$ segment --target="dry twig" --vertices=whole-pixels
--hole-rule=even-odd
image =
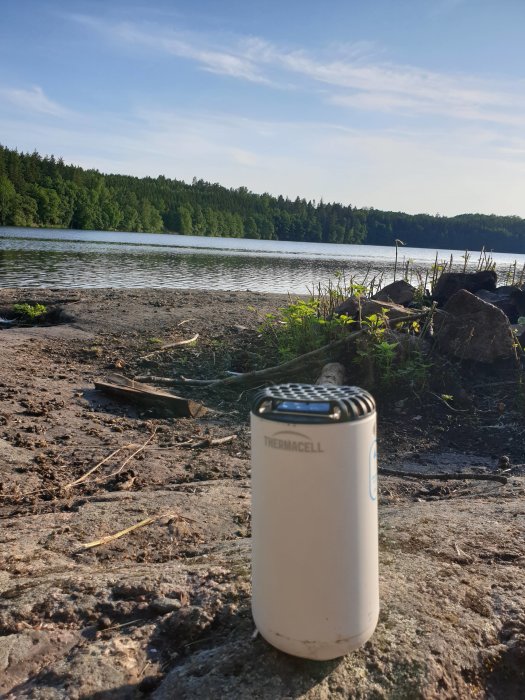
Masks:
[[[120,447],[115,450],[109,455],[107,456],[79,478],[69,483],[65,484],[63,488],[67,490],[84,482],[93,473],[100,467],[111,459],[124,449],[128,449],[136,446],[135,442],[130,444]]]
[[[0,498],[11,498],[20,499],[45,493],[55,494],[62,489],[67,491],[72,488],[86,482],[89,476],[97,470],[101,466],[115,456],[124,449],[128,449],[132,447],[136,447],[136,443],[131,443],[115,450],[109,455],[98,463],[75,481],[62,485],[51,486],[30,492],[14,494],[0,494]],[[148,439],[141,445],[129,456],[124,461],[118,469],[108,475],[95,479],[90,483],[98,483],[106,480],[119,474],[131,460],[135,456],[145,449],[157,432],[157,428],[155,427]]]
[[[125,466],[138,454],[145,449],[152,440],[157,432],[156,426],[146,441],[136,450],[132,454],[127,457],[117,470],[103,477],[98,478],[93,482],[96,483],[106,480],[115,476],[122,472]]]
[[[493,474],[480,474],[468,472],[462,473],[434,473],[412,472],[382,468],[378,468],[378,473],[387,476],[391,476],[405,478],[413,478],[429,480],[470,480],[495,481],[503,484],[507,484],[508,480],[505,476]]]
[[[204,448],[226,444],[233,442],[237,437],[236,433],[235,434],[220,438],[205,438],[196,442],[192,440],[190,440],[180,443],[173,445],[176,447],[188,447],[192,449],[197,449]]]
[[[168,344],[139,358],[139,360],[143,360],[148,359],[153,356],[157,354],[165,351],[172,348],[189,344],[195,341],[199,338],[199,334],[197,332],[192,338],[171,343]]]
[[[107,535],[99,539],[81,545],[80,550],[81,551],[106,544],[120,538],[138,529],[151,524],[165,517],[170,516],[178,521],[189,522],[196,522],[192,520],[179,515],[174,516],[168,512],[149,517],[129,527],[110,535]]]

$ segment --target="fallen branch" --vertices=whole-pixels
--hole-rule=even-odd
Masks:
[[[387,476],[391,476],[405,478],[413,478],[429,480],[468,480],[495,481],[503,484],[507,484],[508,480],[506,476],[491,474],[480,474],[468,472],[462,473],[433,473],[411,472],[383,468],[379,468],[377,473]]]
[[[138,529],[151,524],[165,517],[169,516],[174,517],[177,521],[194,522],[193,520],[179,515],[175,516],[171,516],[171,513],[163,513],[153,516],[151,516],[129,527],[110,535],[105,536],[101,538],[81,545],[79,550],[81,551],[103,545],[116,540]]]
[[[188,447],[192,449],[197,449],[204,448],[226,444],[233,442],[237,437],[236,433],[232,435],[221,438],[206,438],[196,442],[191,440],[180,443],[173,445],[176,447]]]
[[[144,375],[136,377],[136,381],[151,381],[166,385],[177,385],[206,386],[210,388],[221,386],[232,386],[255,383],[277,377],[283,374],[288,374],[303,370],[305,366],[317,361],[327,353],[342,347],[356,338],[368,332],[367,329],[361,329],[348,334],[344,337],[295,358],[279,365],[238,375],[217,379],[204,380],[200,379],[159,377],[151,375]],[[427,312],[412,314],[391,320],[395,325],[409,321],[413,321],[425,316]]]
[[[172,348],[189,344],[195,341],[199,338],[199,334],[197,332],[192,338],[188,339],[167,344],[162,347],[143,356],[137,359],[142,360],[148,359],[157,354],[165,351]]]

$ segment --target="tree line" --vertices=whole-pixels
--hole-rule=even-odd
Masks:
[[[161,176],[156,178],[106,174],[64,163],[62,158],[18,151],[0,146],[0,226],[43,227],[142,232],[174,232],[185,235],[226,236],[243,238],[352,244],[393,245],[396,238],[411,246],[476,250],[483,247],[497,251],[519,253],[525,252],[525,220],[518,217],[472,214],[447,217],[363,209],[341,204],[310,201],[254,193],[243,187],[235,189],[196,179],[190,184]]]

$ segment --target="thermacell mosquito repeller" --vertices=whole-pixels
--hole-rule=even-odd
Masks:
[[[257,628],[263,637],[274,646],[293,655],[319,660],[339,657],[364,644],[374,632],[379,614],[378,568],[376,417],[375,402],[369,393],[357,387],[284,384],[264,389],[256,396],[251,413],[252,447],[252,609]]]

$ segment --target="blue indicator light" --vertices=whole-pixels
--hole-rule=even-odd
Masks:
[[[312,402],[290,401],[284,401],[277,404],[277,410],[281,411],[303,413],[315,413],[326,414],[330,413],[331,407],[329,402]]]

